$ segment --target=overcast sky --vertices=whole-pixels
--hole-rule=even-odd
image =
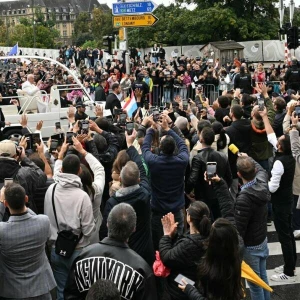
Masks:
[[[159,5],[160,4],[168,5],[173,2],[175,1],[173,0],[152,0]],[[110,8],[112,5],[112,3],[116,3],[118,1],[116,0],[99,0],[97,1],[104,4],[106,3]],[[296,7],[300,7],[300,0],[294,0],[295,4]],[[284,0],[284,1],[287,6],[290,2],[290,0]],[[0,2],[6,2],[6,0],[0,0]],[[127,2],[132,1],[132,0],[126,0]],[[67,0],[65,0],[60,1],[63,2]],[[87,1],[89,0],[85,0]],[[144,0],[140,0],[142,1]],[[136,0],[133,0],[134,1]]]
[[[159,5],[160,4],[168,5],[173,2],[175,1],[172,0],[152,0]],[[116,3],[118,1],[114,0],[97,0],[101,3],[107,3],[111,8],[112,4],[112,3]],[[300,5],[300,0],[294,0],[295,4],[295,6],[299,7]],[[287,6],[290,2],[290,0],[286,0],[284,1]],[[129,0],[125,0],[128,2],[129,2]]]

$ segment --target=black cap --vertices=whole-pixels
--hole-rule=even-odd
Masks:
[[[83,107],[83,108],[87,106],[81,102],[77,102],[76,107],[77,108]]]

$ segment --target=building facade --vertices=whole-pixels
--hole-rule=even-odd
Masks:
[[[8,28],[20,24],[20,18],[28,18],[32,23],[36,22],[36,16],[37,12],[42,13],[45,21],[50,20],[55,21],[55,29],[59,31],[60,35],[60,41],[66,45],[72,43],[72,36],[74,32],[74,23],[77,17],[80,12],[89,12],[91,19],[92,17],[92,12],[94,8],[101,8],[105,12],[110,12],[110,8],[105,4],[101,4],[96,0],[70,0],[66,1],[56,0],[23,0],[19,1],[10,1],[0,2],[0,17]]]

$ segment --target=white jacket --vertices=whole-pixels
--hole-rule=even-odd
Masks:
[[[36,86],[32,84],[28,81],[25,81],[22,85],[22,90],[25,91],[28,95],[32,96],[41,91],[40,90],[37,86]]]

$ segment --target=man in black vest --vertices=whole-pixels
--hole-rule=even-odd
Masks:
[[[271,172],[271,177],[269,183],[269,190],[271,193],[271,197],[275,227],[282,250],[285,265],[275,268],[276,275],[271,275],[271,280],[279,282],[290,283],[295,282],[295,274],[294,272],[297,258],[296,245],[291,224],[293,203],[293,182],[295,170],[295,160],[292,154],[291,148],[291,144],[289,135],[283,135],[277,140],[276,136],[270,123],[267,116],[267,110],[265,109],[259,113],[262,116],[269,142],[270,142],[277,151],[275,155],[274,162]]]
[[[284,80],[288,89],[292,89],[296,91],[297,92],[300,88],[300,71],[298,67],[298,61],[295,59],[293,59],[291,68],[288,69],[284,77]]]

